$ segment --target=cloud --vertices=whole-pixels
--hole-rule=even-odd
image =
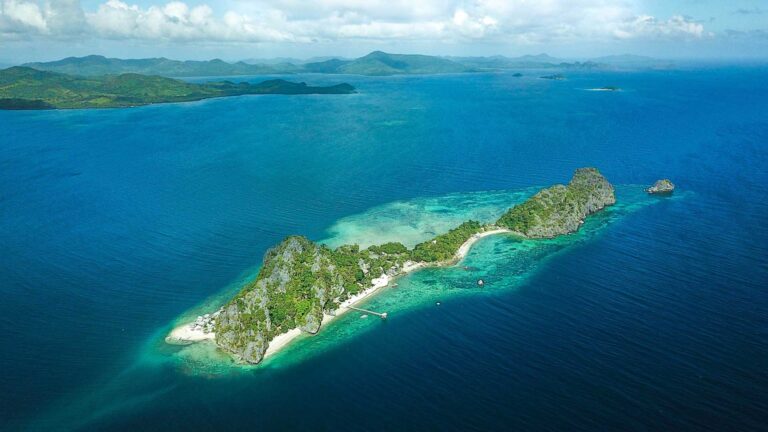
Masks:
[[[204,3],[194,6],[181,1],[142,6],[123,0],[105,0],[94,10],[84,12],[78,0],[0,0],[0,38],[83,38],[182,42],[244,43],[277,42],[309,43],[321,41],[358,40],[406,40],[463,42],[481,40],[505,43],[527,44],[614,39],[663,38],[700,38],[707,35],[702,24],[684,16],[674,16],[666,20],[638,12],[635,2],[627,0],[475,0],[470,2],[463,0],[317,0],[309,8],[304,0],[228,0],[225,10],[218,13]]]
[[[632,20],[625,22],[618,26],[614,32],[615,36],[622,39],[634,38],[647,36],[656,37],[667,37],[700,38],[705,36],[704,28],[703,24],[694,21],[689,18],[681,16],[674,16],[668,20],[664,21],[660,21],[654,17],[645,15],[646,16],[639,16]]]
[[[36,4],[32,2],[9,0],[5,0],[0,5],[0,32],[7,33],[14,33],[35,32],[44,33],[48,31],[47,21],[40,7]]]
[[[290,33],[279,30],[279,26],[274,25],[268,26],[248,16],[229,11],[221,17],[216,17],[210,7],[206,5],[190,7],[185,3],[176,1],[160,6],[151,6],[145,9],[117,0],[109,0],[99,6],[96,12],[86,14],[86,19],[92,30],[98,37],[117,39],[137,39],[187,41],[220,41],[249,42],[294,40]],[[282,17],[273,15],[269,17],[278,25]]]

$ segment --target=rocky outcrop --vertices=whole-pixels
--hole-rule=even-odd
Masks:
[[[668,195],[673,193],[675,187],[673,183],[668,179],[662,179],[656,181],[653,186],[652,186],[645,190],[650,194]]]
[[[615,203],[615,195],[613,186],[594,168],[581,168],[576,171],[572,179],[568,185],[557,185],[542,190],[525,202],[514,207],[499,219],[497,225],[508,229],[530,238],[550,238],[576,231],[583,222],[585,217]]]
[[[374,247],[361,251],[356,245],[349,245],[333,250],[299,236],[290,236],[279,245],[266,253],[262,267],[256,279],[250,283],[223,308],[215,323],[215,340],[219,347],[233,354],[244,363],[260,363],[270,343],[276,336],[297,328],[304,332],[312,334],[317,333],[321,327],[324,314],[333,312],[343,300],[365,288],[370,287],[372,278],[391,270],[396,273],[407,259],[407,249],[403,246],[393,249]]]
[[[314,333],[318,331],[325,310],[335,309],[335,304],[331,301],[345,290],[331,260],[331,251],[310,241],[303,237],[293,236],[287,238],[278,246],[267,252],[262,268],[256,280],[247,286],[223,308],[216,322],[216,343],[223,349],[232,353],[243,361],[256,364],[261,361],[270,341],[276,336],[297,327],[309,333]]]

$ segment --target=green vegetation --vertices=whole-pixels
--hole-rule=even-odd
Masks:
[[[403,254],[407,252],[407,248],[401,243],[397,242],[391,242],[378,246],[372,246],[367,249],[371,252],[378,254],[378,253],[387,254]]]
[[[343,84],[327,87],[311,87],[303,83],[293,83],[282,80],[270,80],[257,84],[235,83],[227,81],[201,84],[189,83],[169,78],[142,75],[133,73],[95,77],[79,77],[57,73],[41,71],[25,67],[14,67],[0,71],[0,109],[43,109],[102,108],[125,107],[159,103],[192,101],[218,97],[254,94],[347,94],[356,92],[350,84]]]
[[[429,263],[439,262],[451,260],[455,255],[460,246],[465,242],[473,235],[483,230],[483,226],[479,222],[473,221],[468,221],[444,234],[440,235],[429,241],[416,245],[412,253],[412,257],[414,261],[421,261]]]
[[[341,302],[372,284],[372,280],[384,274],[394,274],[409,257],[407,248],[399,243],[391,243],[362,250],[356,245],[346,245],[333,250],[323,245],[317,245],[304,237],[292,236],[285,239],[281,244],[266,253],[263,266],[256,279],[249,283],[225,306],[216,323],[217,342],[219,346],[234,353],[247,362],[258,363],[266,350],[269,341],[280,334],[297,327],[314,334],[319,329],[324,315],[335,310]]]
[[[299,67],[291,64],[261,65],[248,64],[243,62],[230,63],[217,59],[206,61],[179,61],[162,58],[136,59],[124,59],[108,58],[96,55],[82,57],[71,57],[51,62],[28,63],[23,66],[41,70],[75,75],[88,76],[115,75],[129,73],[175,77],[215,76],[260,75],[267,74],[288,73],[299,70]]]
[[[318,245],[303,237],[291,236],[266,254],[262,268],[255,280],[249,283],[223,309],[216,323],[216,341],[219,346],[249,363],[260,363],[269,343],[275,336],[295,328],[311,333],[317,332],[321,326],[323,315],[334,311],[340,303],[372,285],[372,280],[383,275],[393,276],[402,273],[405,264],[410,261],[433,265],[451,264],[460,246],[474,235],[489,229],[505,227],[528,237],[549,237],[575,231],[584,217],[614,203],[613,188],[595,168],[578,169],[568,186],[558,185],[543,190],[527,201],[514,207],[501,217],[495,226],[485,226],[475,221],[467,221],[455,228],[409,250],[401,243],[391,242],[361,250],[358,245],[345,245],[333,250],[324,245]]]
[[[498,220],[497,225],[529,237],[553,237],[575,231],[586,216],[614,203],[615,199],[613,187],[608,182],[595,168],[583,168],[577,170],[568,186],[558,185],[542,190],[525,202],[510,209]]]
[[[568,204],[564,204],[566,200],[571,198],[567,196],[567,189],[561,185],[557,185],[538,193],[530,199],[512,208],[499,219],[497,224],[519,233],[526,234],[542,220],[550,218],[555,207]]]

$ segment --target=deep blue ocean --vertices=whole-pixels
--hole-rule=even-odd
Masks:
[[[114,110],[0,112],[0,430],[196,431],[211,430],[483,430],[768,431],[768,84],[766,67],[711,66],[676,70],[629,72],[568,72],[565,82],[537,79],[544,73],[486,74],[375,78],[313,75],[288,78],[316,84],[350,81],[360,94],[319,96],[252,96]],[[426,270],[405,278],[398,289],[372,300],[395,311],[387,322],[351,316],[257,368],[213,367],[161,342],[178,317],[223,298],[257,270],[265,251],[288,234],[303,234],[315,240],[347,236],[391,214],[385,233],[398,223],[417,231],[442,230],[424,215],[447,215],[491,199],[565,181],[581,166],[595,166],[637,206],[595,218],[582,235],[557,243],[527,246],[506,238],[483,239],[466,260],[490,281],[487,292],[471,291],[476,275],[458,269]],[[672,198],[645,197],[640,188],[666,176],[679,187]],[[619,85],[621,92],[590,92],[586,88]]]

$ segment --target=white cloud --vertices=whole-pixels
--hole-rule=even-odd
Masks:
[[[46,19],[40,7],[35,3],[26,1],[8,0],[4,0],[0,5],[0,31],[10,33],[37,32],[44,33],[48,31],[47,26]]]
[[[78,36],[85,38],[184,42],[199,41],[224,43],[277,42],[309,43],[314,41],[369,40],[469,41],[482,40],[523,44],[614,39],[659,38],[699,38],[706,35],[703,25],[681,15],[666,20],[643,14],[633,0],[367,0],[325,0],[313,2],[310,8],[304,0],[228,0],[224,9],[216,13],[212,7],[204,4],[193,6],[179,0],[142,7],[127,0],[105,0],[95,10],[84,12],[78,0],[0,0],[0,38],[39,37],[56,38]]]
[[[705,35],[704,26],[700,23],[695,22],[683,16],[674,16],[666,21],[660,21],[651,16],[643,15],[622,24],[614,30],[614,35],[619,38],[623,39],[647,36],[661,37],[678,36],[692,38],[700,38]]]
[[[278,26],[267,26],[248,16],[229,11],[219,18],[215,16],[212,9],[206,5],[190,7],[185,3],[176,1],[159,6],[151,6],[145,9],[117,0],[109,0],[100,5],[97,11],[86,14],[86,20],[95,35],[105,38],[186,41],[222,41],[249,42],[293,40],[293,35],[280,30]],[[272,18],[280,18],[272,15]]]

